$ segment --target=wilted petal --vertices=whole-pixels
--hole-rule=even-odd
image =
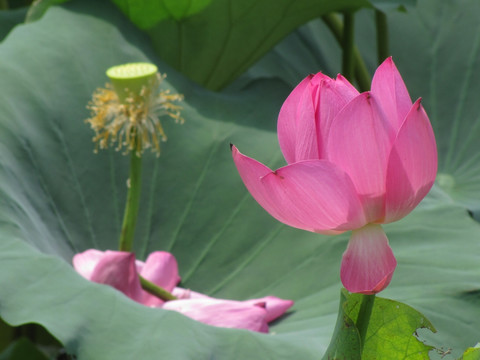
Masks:
[[[306,78],[292,91],[283,104],[278,117],[277,130],[280,147],[287,163],[292,163],[303,159],[318,158],[318,151],[317,136],[314,104],[312,96],[312,88],[311,81],[313,74]]]
[[[140,301],[142,295],[142,291],[135,264],[135,257],[134,253],[115,251],[106,251],[103,256],[97,264],[91,276],[91,281],[103,284],[109,285],[122,292],[129,297],[136,301]]]
[[[273,172],[269,169],[255,160],[242,154],[233,146],[233,157],[238,170],[248,190],[261,206],[279,221],[291,226],[319,233],[335,233],[359,227],[365,224],[363,209],[350,179],[345,173],[329,162],[322,160],[310,160],[292,164]]]
[[[388,243],[388,240],[381,226],[376,224],[370,224],[360,229],[353,231],[346,251],[343,255],[341,267],[341,281],[347,290],[354,293],[371,294],[378,293],[388,286],[393,275],[396,265],[396,260]]]
[[[276,319],[284,314],[294,303],[294,301],[282,299],[274,296],[267,296],[262,298],[261,298],[242,301],[242,303],[247,304],[253,306],[260,306],[266,309],[266,321],[270,322]],[[216,299],[206,295],[187,289],[176,287],[171,293],[179,299]]]
[[[264,307],[260,306],[254,306],[243,302],[228,300],[223,300],[207,298],[201,299],[191,299],[175,300],[166,302],[162,309],[173,310],[179,312],[193,319],[209,325],[221,327],[246,329],[254,331],[264,332],[268,332],[268,327],[266,319],[266,311]]]
[[[270,322],[276,319],[284,314],[294,303],[294,301],[281,299],[274,296],[267,296],[262,298],[257,299],[253,299],[244,301],[245,303],[253,305],[258,305],[265,304],[264,306],[267,313],[266,316],[266,321]]]
[[[360,197],[366,213],[368,222],[374,222],[383,217],[384,205],[385,183],[388,157],[394,137],[394,133],[374,98],[367,92],[361,94],[345,106],[333,121],[328,137],[327,150],[327,158],[349,175]]]
[[[193,291],[189,289],[185,289],[180,287],[175,287],[172,292],[173,295],[179,299],[189,299],[208,298],[212,298],[204,294]]]
[[[72,262],[75,269],[78,273],[90,281],[93,272],[100,259],[104,256],[104,252],[94,249],[90,249],[80,253],[74,255]]]
[[[167,252],[157,251],[150,254],[145,262],[139,266],[139,262],[137,260],[137,272],[140,267],[140,275],[151,282],[170,292],[172,291],[175,286],[179,283],[181,279],[178,273],[178,265],[174,256]],[[164,302],[164,301],[144,291],[140,302],[146,306],[155,307],[161,306]]]
[[[391,57],[389,57],[377,68],[372,81],[371,92],[375,98],[379,101],[380,105],[395,131],[396,133],[398,131],[411,107],[413,106],[407,89],[402,78],[395,65]]]
[[[434,183],[437,170],[437,150],[433,131],[429,119],[418,99],[408,114],[401,128],[395,141],[389,158],[388,165],[386,187],[386,211],[384,223],[398,220],[410,213],[426,195]]]
[[[157,251],[151,253],[146,260],[141,272],[141,276],[166,290],[170,292],[179,283],[181,279],[178,272],[178,265],[174,256],[170,253],[162,251]]]

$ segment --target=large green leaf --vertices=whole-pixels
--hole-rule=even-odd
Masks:
[[[462,360],[479,360],[480,358],[480,344],[478,344],[474,347],[471,347],[467,349],[463,355]]]
[[[6,35],[10,32],[12,28],[24,21],[27,10],[26,8],[21,8],[13,10],[0,10],[0,41],[2,41]]]
[[[415,1],[397,1],[339,0],[335,1],[321,0],[213,0],[209,6],[202,11],[181,21],[165,20],[148,29],[158,55],[172,66],[200,84],[214,90],[220,89],[229,84],[263,56],[277,43],[297,27],[316,17],[337,11],[353,11],[363,7],[394,5],[410,4]]]
[[[52,7],[40,21],[15,28],[0,46],[3,97],[0,98],[0,219],[0,315],[11,324],[39,322],[81,359],[171,358],[176,359],[321,359],[333,332],[338,306],[340,260],[349,235],[321,236],[286,227],[270,218],[251,198],[243,186],[231,160],[228,144],[233,141],[242,151],[274,167],[283,164],[275,135],[276,114],[291,87],[278,80],[261,80],[250,83],[244,90],[215,94],[194,85],[154,57],[147,40],[109,6],[87,1],[62,8]],[[104,70],[113,64],[149,59],[158,64],[174,91],[185,93],[184,126],[164,122],[169,139],[160,158],[145,156],[144,190],[137,237],[136,253],[142,259],[153,250],[170,250],[178,259],[184,286],[219,297],[242,299],[272,294],[297,301],[291,313],[271,327],[274,336],[205,326],[175,313],[142,307],[109,288],[88,282],[74,272],[69,264],[73,254],[91,247],[115,249],[120,226],[129,160],[112,150],[93,154],[92,132],[82,121],[89,115],[85,107],[94,89],[106,81]],[[439,346],[453,347],[457,355],[478,341],[480,272],[480,226],[469,217],[463,206],[442,200],[443,191],[437,185],[427,199],[408,218],[385,227],[399,264],[390,287],[381,295],[405,302],[423,312],[438,330],[438,335],[423,333],[419,334]],[[404,57],[397,62],[413,95],[423,90],[421,81],[411,81],[418,73],[409,73]],[[450,119],[442,115],[432,119],[436,128]],[[402,18],[415,24],[418,12]],[[37,56],[24,57],[26,47]],[[447,133],[437,129],[440,143]]]
[[[60,4],[70,0],[35,0],[31,5],[28,9],[28,10],[25,21],[28,22],[35,21],[41,18],[48,9],[52,6]]]
[[[139,28],[144,29],[150,28],[162,20],[171,18],[178,21],[188,17],[204,9],[213,0],[163,0],[159,1],[145,0],[112,0]]]
[[[159,1],[155,0],[110,0],[115,3],[130,20],[141,29],[147,29],[155,25],[165,19],[172,19],[180,21],[189,17],[201,11],[213,1],[218,2],[223,0],[163,0]],[[356,0],[343,4],[338,4],[333,6],[340,6],[336,10],[347,9],[354,9],[369,6],[373,6],[379,9],[385,10],[393,8],[398,9],[404,9],[405,5],[412,5],[416,3],[416,0],[372,0],[368,1],[360,0]],[[245,6],[244,1],[230,0],[230,8],[242,8],[247,11],[258,11],[251,7],[251,5]],[[263,15],[270,15],[278,3],[271,1],[267,2],[260,0],[269,6],[263,9],[270,10]],[[208,9],[207,17],[209,17],[209,22],[215,21],[217,14]],[[315,1],[309,0],[313,6]],[[325,7],[326,2],[320,5]],[[230,31],[226,27],[224,31]],[[347,3],[351,4],[345,7]],[[268,29],[263,30],[268,31]]]
[[[27,359],[32,360],[48,360],[47,356],[38,349],[35,346],[31,341],[26,338],[21,338],[14,343],[8,348],[0,354],[0,360],[23,360]]]
[[[422,360],[428,358],[428,353],[434,348],[419,341],[414,337],[418,329],[425,328],[432,331],[436,331],[431,323],[420,313],[414,309],[402,303],[376,296],[368,298],[369,295],[353,294],[342,288],[339,312],[335,329],[331,342],[323,358],[325,360],[347,359],[354,360],[374,360],[378,359],[403,360]],[[366,340],[361,344],[361,329],[360,319],[366,319],[359,314],[365,314],[369,306],[364,306],[364,300],[372,304],[368,322],[368,327],[364,335]]]

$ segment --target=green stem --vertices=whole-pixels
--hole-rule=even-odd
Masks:
[[[165,301],[176,300],[177,298],[169,292],[166,290],[162,288],[151,282],[139,275],[140,283],[142,288],[149,293]]]
[[[357,327],[359,331],[361,344],[361,349],[363,353],[363,351],[367,332],[371,315],[375,300],[375,294],[371,295],[363,295],[362,298],[362,303],[361,303],[356,323],[356,327]]]
[[[345,12],[344,15],[344,23],[342,39],[342,74],[352,83],[354,76],[354,68],[355,60],[353,55],[354,49],[354,12]]]
[[[366,91],[370,89],[371,78],[368,72],[364,61],[357,47],[354,45],[353,53],[355,68],[355,78],[359,87],[359,91]],[[343,32],[343,25],[340,19],[334,14],[329,14],[322,16],[322,19],[327,26],[330,30],[336,39],[338,43],[342,44]]]
[[[375,18],[377,37],[377,52],[378,64],[380,64],[390,55],[389,50],[388,27],[387,19],[386,14],[378,10],[375,10]]]
[[[131,151],[130,173],[128,185],[128,191],[124,215],[119,244],[119,250],[128,252],[132,251],[134,235],[138,212],[140,199],[141,187],[141,158],[137,155],[135,150]]]

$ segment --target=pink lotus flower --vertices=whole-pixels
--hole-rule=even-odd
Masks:
[[[270,296],[258,299],[243,301],[216,299],[203,294],[176,287],[180,280],[177,262],[172,254],[160,251],[151,253],[145,262],[135,260],[134,253],[115,251],[102,251],[91,249],[82,253],[76,254],[73,259],[73,265],[77,272],[90,281],[112,286],[134,300],[144,305],[152,307],[161,307],[167,310],[174,310],[198,321],[214,326],[232,328],[241,328],[261,332],[268,332],[268,323],[283,315],[294,303],[290,300],[285,300]],[[141,287],[138,274],[175,295],[179,299],[166,302],[144,291]]]
[[[360,93],[340,74],[334,80],[320,73],[308,76],[290,94],[280,110],[277,129],[280,146],[288,165],[275,171],[238,151],[236,147],[232,146],[232,155],[238,171],[248,190],[260,205],[276,219],[290,226],[323,234],[337,234],[352,230],[349,244],[343,256],[340,275],[343,284],[350,292],[372,294],[381,291],[389,284],[396,266],[396,260],[381,225],[399,220],[412,211],[426,195],[434,183],[437,169],[437,152],[433,130],[419,99],[413,104],[403,81],[392,59],[388,58],[377,69],[369,92]]]

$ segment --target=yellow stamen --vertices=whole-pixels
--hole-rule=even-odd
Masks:
[[[183,100],[183,96],[179,94],[171,94],[169,90],[159,90],[160,85],[165,76],[156,73],[156,68],[153,64],[137,63],[123,65],[109,69],[107,73],[111,78],[114,85],[107,83],[105,88],[96,89],[87,107],[91,112],[91,117],[85,120],[95,132],[93,140],[96,144],[94,152],[112,146],[118,151],[124,149],[124,155],[134,150],[139,157],[148,148],[158,156],[160,155],[160,142],[167,139],[159,118],[164,115],[168,116],[180,123],[184,121],[180,114],[182,107],[173,103]],[[124,86],[125,82],[128,86]]]

